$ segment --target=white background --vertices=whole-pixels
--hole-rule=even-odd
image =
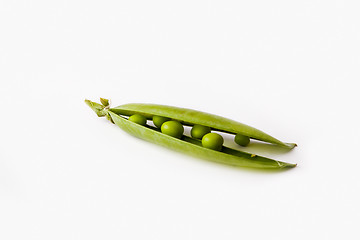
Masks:
[[[50,1],[27,1],[0,0],[0,92],[1,110],[0,139],[0,240],[21,239],[182,239],[360,239],[358,228],[360,219],[359,195],[360,187],[359,128],[360,30],[359,2],[345,0],[271,1]],[[297,148],[289,152],[270,146],[249,145],[248,150],[280,160],[299,164],[295,169],[281,172],[265,172],[233,168],[190,157],[135,138],[96,115],[84,103],[85,97],[97,102],[99,97],[111,98],[113,106],[133,102],[149,102],[196,109],[231,118],[258,128],[284,141],[299,143]]]

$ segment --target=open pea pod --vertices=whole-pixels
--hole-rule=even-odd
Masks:
[[[224,147],[221,152],[202,147],[200,141],[186,136],[184,136],[180,139],[175,138],[164,134],[154,129],[131,122],[115,113],[111,110],[107,110],[108,113],[116,125],[125,131],[134,136],[147,141],[181,152],[197,157],[228,165],[240,167],[245,167],[269,169],[289,168],[297,166],[295,164],[287,163],[255,155]]]
[[[111,111],[117,114],[129,116],[138,113],[150,119],[154,115],[166,117],[176,120],[186,125],[193,125],[197,124],[210,127],[215,130],[235,134],[240,134],[251,138],[265,142],[274,144],[291,149],[295,147],[296,143],[286,143],[279,140],[257,129],[236,121],[216,115],[195,110],[163,105],[149,104],[137,103],[131,103],[112,108],[110,108]]]
[[[134,136],[142,139],[171,149],[215,162],[238,167],[245,167],[265,169],[276,169],[291,168],[296,166],[296,164],[287,163],[260,156],[233,149],[223,146],[220,152],[218,151],[203,147],[201,141],[184,135],[179,139],[162,133],[157,129],[147,125],[143,126],[128,120],[128,119],[119,115],[132,115],[136,113],[142,114],[149,118],[150,118],[154,115],[158,115],[178,119],[171,117],[176,114],[160,114],[160,112],[156,112],[147,113],[143,111],[131,111],[120,108],[113,108],[111,109],[107,106],[103,106],[88,100],[84,100],[95,112],[100,117],[105,116],[123,130]],[[187,120],[181,120],[181,121],[190,125],[197,124],[201,124],[204,122],[191,122],[189,118],[184,118]],[[174,108],[170,106],[170,110],[174,110]],[[191,111],[198,113],[197,111],[190,110]],[[189,110],[185,109],[187,113]]]

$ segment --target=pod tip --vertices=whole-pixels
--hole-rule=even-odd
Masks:
[[[285,143],[285,146],[291,149],[292,149],[298,146],[296,143]]]
[[[293,168],[297,166],[297,164],[293,164],[289,163],[284,167],[289,168]]]

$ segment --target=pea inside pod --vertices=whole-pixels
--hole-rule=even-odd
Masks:
[[[170,118],[168,118],[160,116],[154,115],[152,118],[153,122],[156,127],[161,128],[162,124],[166,122],[166,121],[170,121]]]
[[[234,140],[238,145],[246,147],[244,146],[247,146],[250,142],[250,138],[246,136],[240,134],[236,134]]]
[[[184,128],[181,123],[180,123],[176,121],[167,121],[163,123],[161,127],[161,132],[170,136],[177,138],[181,138],[184,132]]]
[[[191,136],[194,138],[198,139],[202,139],[204,135],[205,135],[211,132],[211,128],[209,127],[196,124],[196,125],[193,126],[191,130]]]
[[[202,144],[204,147],[219,151],[222,149],[222,146],[224,142],[224,140],[222,136],[216,133],[208,133],[202,137]]]
[[[214,150],[214,149],[204,147],[202,141],[183,135],[181,139],[165,134],[158,129],[147,125],[143,126],[131,121],[115,112],[107,107],[99,108],[99,106],[88,100],[84,101],[93,109],[98,116],[108,116],[119,127],[130,134],[140,138],[166,147],[171,149],[189,154],[198,157],[216,162],[234,166],[244,167],[275,169],[296,167],[296,164],[287,163],[268,158],[263,157],[222,146],[220,150],[218,149]],[[143,116],[148,119],[153,117],[145,114]],[[130,115],[136,114],[134,113]]]
[[[143,116],[139,114],[135,114],[131,116],[130,116],[128,120],[144,126],[146,125],[147,119]]]

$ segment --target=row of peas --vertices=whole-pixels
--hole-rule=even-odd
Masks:
[[[194,125],[191,130],[191,135],[193,138],[201,140],[203,147],[219,151],[221,151],[224,141],[223,137],[219,134],[211,132],[211,128],[206,126],[198,125]],[[167,135],[177,138],[181,138],[184,132],[184,126],[179,122],[165,117],[159,116],[153,116],[153,123],[156,127],[161,129],[161,132]],[[130,116],[128,120],[141,125],[145,126],[147,121],[146,117],[139,114],[135,114]],[[250,138],[246,136],[240,134],[236,134],[234,140],[238,144],[242,146],[246,146],[250,143]]]

